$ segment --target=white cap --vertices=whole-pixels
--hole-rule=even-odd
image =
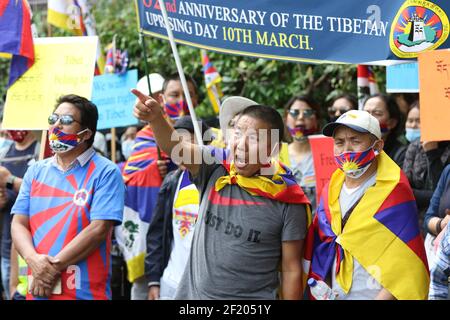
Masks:
[[[371,133],[379,139],[381,139],[381,133],[379,121],[373,116],[366,111],[358,110],[350,110],[340,116],[335,122],[329,123],[324,127],[322,131],[324,135],[332,137],[336,128],[342,125],[350,128],[356,131],[364,133]]]
[[[156,73],[151,73],[150,75],[149,73],[150,83],[150,87],[153,94],[162,91],[163,87],[164,79],[160,74]],[[149,94],[147,79],[147,76],[143,76],[137,83],[136,88],[143,93],[147,95]]]
[[[225,138],[225,132],[228,128],[229,123],[233,118],[237,114],[241,112],[248,107],[253,105],[257,105],[257,103],[247,98],[239,96],[232,96],[225,99],[222,103],[220,107],[219,118],[220,127],[223,135]]]

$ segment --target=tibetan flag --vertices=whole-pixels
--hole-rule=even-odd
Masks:
[[[375,185],[369,187],[342,229],[342,215],[340,210],[339,197],[345,178],[344,173],[340,170],[335,171],[328,185],[324,187],[320,203],[306,239],[304,258],[304,271],[310,278],[325,280],[333,271],[336,275],[336,281],[346,294],[352,289],[353,273],[353,260],[356,259],[361,265],[382,287],[386,289],[398,300],[418,300],[427,299],[430,279],[428,266],[422,237],[420,231],[417,208],[411,188],[406,177],[399,167],[383,152],[378,157],[378,167]],[[336,269],[332,270],[333,262],[336,261]]]
[[[8,86],[10,86],[24,73],[33,65],[35,59],[32,34],[31,29],[31,13],[27,1],[23,0],[2,0],[0,3],[0,53],[3,53],[3,56],[10,55],[12,56]]]
[[[223,96],[222,92],[220,88],[220,83],[222,79],[220,75],[216,69],[212,64],[209,59],[205,50],[201,50],[201,56],[203,69],[208,96],[210,100],[214,110],[217,115],[220,109],[220,100]]]
[[[115,228],[115,232],[116,238],[127,263],[128,275],[128,281],[133,282],[144,274],[144,263],[146,252],[146,236],[148,229],[157,200],[159,189],[162,183],[162,179],[159,173],[157,165],[158,154],[157,147],[151,128],[147,126],[137,133],[132,153],[125,164],[122,174],[126,185],[125,205],[122,225]]]
[[[86,31],[83,20],[83,16],[79,6],[76,5],[74,0],[48,0],[48,8],[47,21],[48,23],[57,27],[71,32],[78,36],[82,36],[85,31]]]
[[[310,202],[299,185],[297,183],[290,169],[278,161],[274,161],[271,166],[275,172],[271,178],[261,175],[245,177],[236,173],[234,162],[229,163],[226,159],[229,156],[225,155],[225,160],[222,160],[222,164],[229,174],[229,175],[220,177],[216,182],[214,190],[219,191],[227,185],[230,184],[236,184],[254,196],[260,196],[280,202],[296,204],[304,204],[309,208],[310,206]],[[308,218],[308,226],[311,219],[310,215]],[[221,152],[214,151],[215,154],[221,154]],[[308,215],[310,214],[310,210],[308,209]]]
[[[367,97],[379,93],[378,85],[377,85],[374,73],[371,67],[366,65],[357,65],[357,79],[358,95],[359,109],[362,110],[363,104]]]

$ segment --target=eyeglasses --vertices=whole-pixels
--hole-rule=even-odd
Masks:
[[[300,110],[298,109],[291,109],[290,111],[289,109],[289,113],[293,118],[297,118],[302,112],[304,118],[311,118],[315,113],[315,111],[311,109]]]
[[[333,115],[338,111],[342,114],[352,109],[352,107],[351,106],[347,106],[337,107],[332,106],[328,108],[328,110],[329,114],[333,114]]]
[[[54,113],[48,117],[48,121],[49,125],[53,125],[59,120],[60,120],[60,124],[65,125],[69,125],[73,123],[73,122],[77,122],[80,123],[80,122],[74,119],[72,115],[59,115]]]

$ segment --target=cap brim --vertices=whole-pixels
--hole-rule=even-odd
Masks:
[[[361,127],[353,125],[341,123],[334,122],[326,124],[322,131],[323,135],[331,137],[333,137],[335,129],[340,126],[345,126],[358,132],[365,133],[370,133],[369,131]]]
[[[220,127],[223,133],[224,133],[227,128],[230,121],[235,115],[241,112],[248,107],[253,105],[257,105],[257,103],[245,97],[234,96],[228,98],[224,100],[220,107],[220,111],[219,116]]]

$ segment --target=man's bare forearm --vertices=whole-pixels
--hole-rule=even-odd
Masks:
[[[101,220],[94,220],[70,242],[54,257],[60,261],[55,265],[59,271],[63,271],[69,266],[77,263],[85,259],[105,241],[112,231],[113,221]]]

